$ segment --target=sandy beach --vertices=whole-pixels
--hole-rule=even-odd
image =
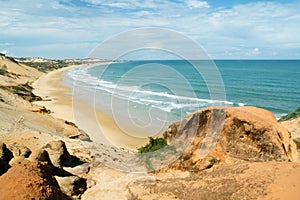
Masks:
[[[141,146],[147,142],[147,139],[133,138],[122,131],[111,117],[98,110],[94,110],[94,108],[87,103],[80,100],[72,95],[72,89],[62,85],[62,73],[73,68],[82,66],[75,65],[53,71],[44,75],[34,82],[33,86],[34,88],[33,93],[43,98],[43,101],[34,102],[38,105],[43,106],[52,111],[51,115],[57,118],[61,118],[74,123],[88,134],[94,142],[110,145],[110,144],[130,150],[135,150],[137,146]],[[73,98],[76,98],[75,102]]]

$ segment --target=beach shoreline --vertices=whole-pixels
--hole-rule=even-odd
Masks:
[[[143,146],[148,139],[134,138],[124,133],[110,116],[98,110],[95,110],[92,105],[75,97],[72,92],[72,88],[67,87],[62,84],[63,79],[62,74],[66,71],[79,67],[87,66],[89,65],[73,65],[52,71],[42,76],[33,83],[33,93],[38,96],[39,96],[44,100],[35,102],[34,104],[45,107],[50,110],[53,117],[62,119],[76,124],[78,128],[84,130],[95,143],[100,143],[108,145],[116,146],[120,148],[124,148],[133,152],[139,146]],[[98,63],[102,65],[106,63]]]

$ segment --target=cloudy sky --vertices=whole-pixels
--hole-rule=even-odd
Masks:
[[[110,0],[0,0],[0,51],[12,56],[34,56],[52,58],[85,58],[89,52],[102,42],[120,33],[134,28],[151,27],[157,27],[171,29],[187,36],[200,44],[212,58],[221,59],[300,59],[300,0],[259,1],[241,0],[213,0],[209,1],[189,0]]]

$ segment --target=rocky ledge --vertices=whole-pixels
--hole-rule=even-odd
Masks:
[[[230,163],[236,160],[262,162],[271,161],[296,161],[298,158],[298,152],[289,132],[279,123],[271,112],[255,107],[240,107],[236,108],[218,107],[209,107],[198,111],[188,116],[180,123],[173,123],[164,134],[165,139],[169,145],[173,146],[182,153],[179,159],[170,165],[171,168],[184,170],[191,169],[196,171],[206,169],[217,163]]]
[[[78,158],[69,154],[69,153],[64,142],[60,140],[56,141],[52,141],[40,149],[32,152],[28,147],[15,143],[8,145],[1,143],[0,146],[0,176],[0,191],[1,195],[0,199],[69,199],[73,198],[78,199],[84,192],[87,188],[86,179],[71,173],[71,172],[64,170],[69,167],[73,168],[84,164],[85,163]]]

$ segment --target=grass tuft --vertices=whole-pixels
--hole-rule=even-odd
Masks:
[[[284,121],[292,119],[299,117],[300,117],[300,107],[299,107],[295,110],[290,112],[286,115],[280,118],[279,121]]]

